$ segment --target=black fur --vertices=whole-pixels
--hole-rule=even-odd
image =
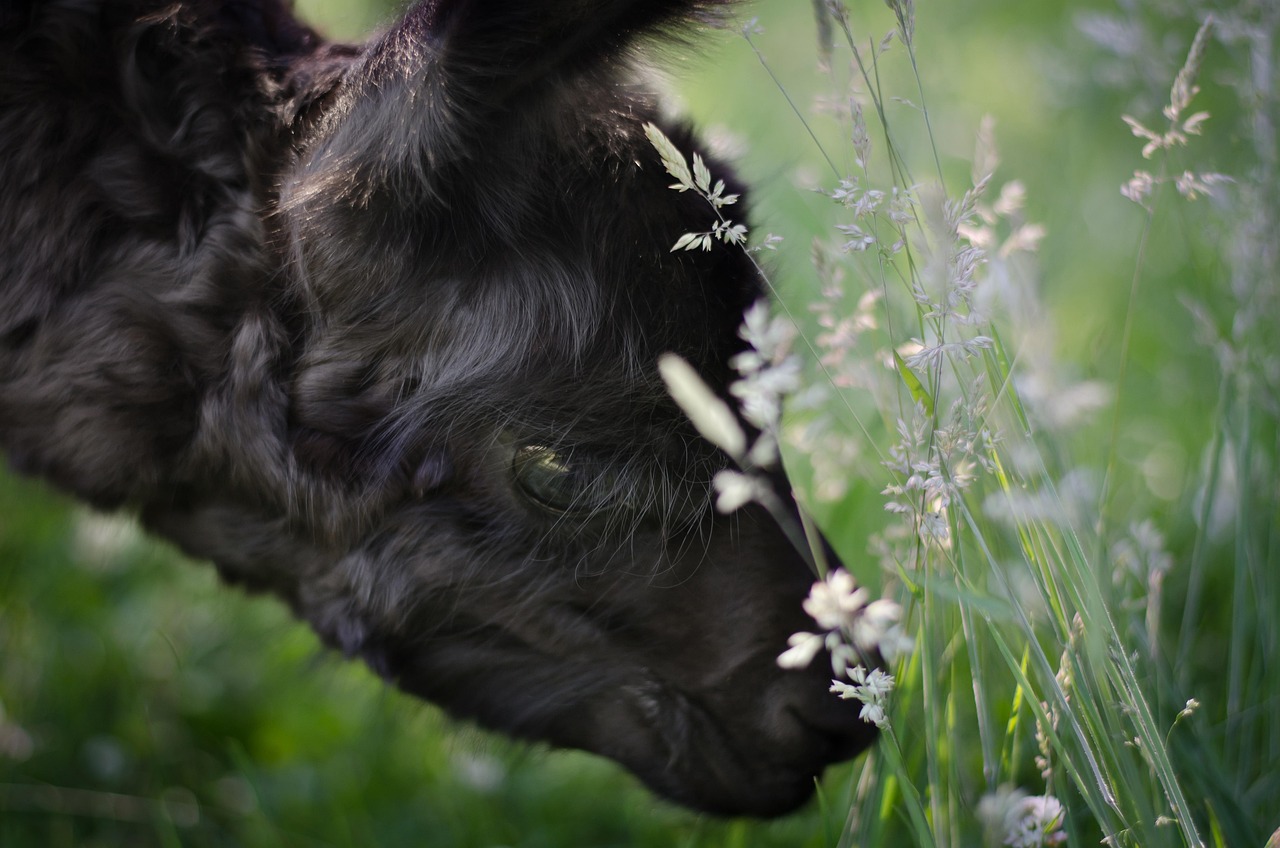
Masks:
[[[780,672],[774,662],[789,633],[806,625],[799,604],[812,577],[774,522],[751,507],[727,518],[709,510],[709,479],[725,460],[694,433],[663,391],[654,366],[660,352],[677,351],[723,392],[743,309],[761,295],[759,277],[739,249],[669,253],[680,233],[706,228],[710,210],[698,197],[676,193],[641,128],[654,120],[688,153],[700,148],[686,127],[661,120],[654,96],[632,73],[630,55],[658,30],[684,32],[716,3],[681,0],[421,0],[391,29],[362,48],[326,43],[275,0],[22,0],[0,13],[0,437],[15,469],[45,477],[96,507],[133,509],[151,530],[214,562],[228,580],[281,596],[328,641],[407,689],[491,728],[614,757],[667,797],[714,812],[775,815],[802,803],[824,765],[865,748],[872,732],[827,692],[823,673]],[[552,451],[571,503],[549,503],[516,479],[525,457]]]

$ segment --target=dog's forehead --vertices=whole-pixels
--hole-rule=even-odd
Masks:
[[[734,286],[753,276],[745,267],[730,268],[729,281],[708,275],[706,258],[671,252],[676,240],[689,231],[709,231],[717,221],[717,212],[694,193],[674,192],[659,155],[646,135],[646,120],[655,119],[651,93],[635,84],[544,99],[536,109],[502,110],[479,137],[437,136],[435,111],[422,109],[424,81],[412,77],[379,87],[355,85],[331,117],[315,125],[298,147],[298,157],[279,184],[279,219],[295,247],[301,246],[321,273],[329,275],[351,261],[333,241],[360,243],[363,262],[375,256],[382,269],[357,269],[362,278],[401,279],[406,271],[422,283],[454,277],[519,281],[523,288],[559,286],[582,294],[590,283],[605,296],[632,302],[681,295],[681,289]],[[687,127],[667,127],[687,156],[702,147]],[[727,168],[704,155],[714,175],[734,182]],[[737,219],[745,214],[742,203],[733,208]]]
[[[511,374],[581,378],[596,373],[618,372],[631,381],[640,373],[653,374],[658,354],[672,350],[705,363],[724,362],[737,349],[736,323],[721,316],[737,314],[758,295],[758,280],[748,259],[733,248],[717,244],[711,254],[673,254],[663,231],[643,233],[624,243],[598,243],[593,237],[608,228],[545,241],[535,236],[513,241],[475,230],[473,244],[456,251],[412,227],[397,234],[379,232],[370,251],[352,251],[343,244],[328,245],[324,232],[341,232],[341,223],[364,227],[359,215],[347,213],[323,226],[313,220],[295,232],[289,274],[302,279],[315,301],[309,315],[318,325],[305,360],[358,359],[412,374],[417,380],[445,385],[462,376],[489,383]]]

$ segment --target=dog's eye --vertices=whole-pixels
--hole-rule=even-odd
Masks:
[[[511,467],[517,486],[524,495],[540,507],[555,512],[588,511],[607,506],[617,498],[617,488],[614,476],[605,464],[582,455],[539,445],[527,445],[516,449]]]

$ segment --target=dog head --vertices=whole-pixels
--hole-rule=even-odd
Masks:
[[[630,55],[644,35],[691,20],[699,4],[674,0],[502,4],[424,0],[365,48],[328,46],[269,4],[193,4],[120,24],[133,40],[104,50],[123,82],[108,93],[139,125],[115,130],[93,169],[64,154],[41,185],[85,192],[85,179],[131,186],[123,212],[102,199],[97,241],[79,236],[79,293],[55,293],[7,354],[9,411],[0,418],[11,453],[93,501],[135,505],[150,528],[216,565],[229,580],[280,595],[331,644],[366,661],[395,684],[491,729],[611,756],[665,796],[714,813],[777,815],[804,802],[823,768],[868,746],[874,731],[829,694],[826,674],[777,667],[788,634],[806,627],[801,604],[814,576],[773,515],[755,505],[724,516],[713,511],[711,479],[730,459],[694,431],[658,378],[658,356],[676,352],[726,398],[744,310],[763,295],[761,274],[742,246],[714,243],[709,250],[672,251],[681,234],[711,230],[718,212],[695,192],[676,192],[644,129],[656,122],[687,159],[698,152],[731,194],[744,190],[684,125],[662,118],[655,95],[634,76]],[[102,419],[98,440],[74,428],[41,433],[35,415]],[[796,511],[785,476],[775,470],[770,484],[782,515]],[[186,194],[158,182],[157,160],[186,180]],[[27,264],[61,267],[71,260],[49,256]],[[176,222],[148,210],[170,205]]]

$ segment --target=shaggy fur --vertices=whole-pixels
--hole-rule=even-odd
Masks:
[[[811,575],[771,520],[750,508],[726,519],[709,510],[709,480],[725,459],[695,434],[664,393],[654,365],[660,352],[677,351],[723,392],[742,310],[762,294],[754,268],[738,249],[669,253],[678,235],[708,226],[704,201],[674,192],[641,127],[656,121],[686,154],[700,148],[687,128],[661,120],[653,94],[634,80],[628,58],[643,40],[714,10],[711,0],[421,0],[388,32],[360,48],[328,43],[296,21],[280,0],[10,0],[0,11],[0,433],[13,468],[45,478],[99,508],[133,510],[152,531],[215,563],[227,580],[283,597],[330,644],[365,661],[399,686],[493,729],[612,756],[671,799],[718,813],[781,814],[805,800],[824,765],[865,748],[872,732],[829,694],[821,672],[781,672],[773,662],[791,631],[805,627],[800,605]]]

